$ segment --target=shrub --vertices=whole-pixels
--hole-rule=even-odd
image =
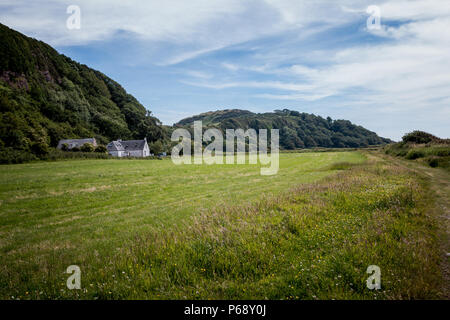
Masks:
[[[35,143],[31,146],[32,152],[38,156],[42,156],[48,153],[49,152],[49,148],[48,145],[44,142],[40,141]]]
[[[67,143],[65,143],[61,146],[61,150],[63,151],[67,151],[65,152],[69,151],[69,148]]]
[[[389,154],[395,156],[399,156],[403,157],[407,154],[408,150],[408,146],[406,143],[402,142],[398,143],[392,144],[386,146],[384,149],[386,154]]]
[[[438,167],[439,163],[439,161],[437,157],[431,157],[427,159],[427,161],[429,165],[429,166],[434,167]]]
[[[406,159],[412,160],[424,157],[425,155],[424,151],[415,149],[411,150],[406,154]]]
[[[100,145],[95,148],[95,152],[100,153],[105,153],[107,152],[107,148],[105,146],[101,145]]]
[[[426,161],[428,164],[430,166],[434,168],[438,167],[442,168],[446,168],[446,169],[450,168],[450,156],[440,157],[434,156],[432,156],[428,158],[427,157]]]
[[[149,147],[151,152],[155,154],[159,154],[159,153],[163,152],[163,146],[161,142],[159,140],[152,143],[151,143]]]
[[[422,144],[432,142],[436,142],[440,140],[439,138],[433,135],[423,131],[419,131],[418,130],[405,134],[402,138],[403,142],[408,142]]]
[[[443,157],[450,156],[450,148],[446,147],[448,148],[441,148],[434,151],[434,153],[436,156]]]
[[[91,143],[86,143],[81,146],[80,151],[85,152],[93,152],[95,148],[94,147]]]
[[[35,160],[37,160],[37,157],[29,152],[21,150],[17,150],[12,148],[5,148],[1,150],[0,151],[0,164],[15,164],[27,162]]]
[[[41,156],[41,160],[49,160],[51,161],[69,159],[107,159],[111,157],[107,154],[103,153],[91,152],[64,152],[58,149],[52,149],[46,156],[42,157]]]
[[[70,149],[72,152],[80,152],[80,148],[76,147],[72,147],[74,148]]]

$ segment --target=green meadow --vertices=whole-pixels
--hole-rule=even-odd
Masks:
[[[259,165],[175,165],[169,160],[117,160],[109,159],[44,162],[0,166],[0,298],[7,299],[243,299],[353,299],[436,298],[442,295],[438,238],[439,223],[429,209],[434,203],[429,181],[398,161],[377,153],[347,152],[281,153],[279,174],[262,177]],[[379,265],[382,272],[382,290],[372,291],[366,288],[366,270],[369,265]],[[69,291],[66,286],[66,268],[70,265],[80,265],[82,289]]]

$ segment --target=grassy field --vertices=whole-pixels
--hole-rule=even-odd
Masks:
[[[74,298],[91,299],[256,298],[283,299],[434,298],[440,296],[442,278],[439,267],[438,223],[428,210],[433,201],[427,179],[419,177],[410,169],[378,156],[356,152],[281,154],[279,174],[272,176],[261,176],[257,165],[174,166],[170,160],[94,160],[47,162],[0,166],[0,299],[59,299]],[[373,292],[365,287],[367,265],[381,266],[383,290]],[[82,290],[67,290],[65,269],[70,265],[79,265],[82,271]]]

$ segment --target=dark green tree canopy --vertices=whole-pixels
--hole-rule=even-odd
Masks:
[[[5,26],[0,24],[0,148],[9,150],[14,149],[39,155],[47,152],[49,147],[55,147],[60,139],[95,137],[102,145],[114,139],[142,139],[146,137],[149,142],[157,141],[165,136],[165,129],[155,117],[119,84],[102,73],[80,64],[61,54],[45,43],[25,36]]]
[[[279,129],[280,139],[280,147],[286,149],[325,147],[341,148],[346,147],[365,147],[371,145],[379,145],[390,143],[391,140],[380,137],[375,133],[357,125],[352,124],[349,120],[332,120],[329,116],[325,119],[319,116],[286,109],[265,113],[253,113],[249,111],[234,109],[232,110],[223,110],[205,113],[184,119],[177,123],[174,127],[185,127],[190,129],[194,121],[198,120],[202,120],[203,126],[218,128],[224,132],[227,129],[236,129],[240,128],[245,129],[251,128],[256,129]]]

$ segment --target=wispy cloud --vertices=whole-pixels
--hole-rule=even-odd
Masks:
[[[72,0],[42,0],[38,1],[14,0],[4,0],[0,5],[0,21],[24,33],[38,37],[43,40],[57,46],[79,45],[111,39],[118,32],[126,32],[140,40],[177,45],[178,51],[171,57],[166,57],[163,63],[170,65],[228,46],[276,34],[295,28],[303,27],[315,23],[332,23],[341,20],[344,15],[334,6],[322,4],[318,6],[308,2],[273,0],[260,1],[256,0],[245,1],[233,0],[169,0],[165,1],[151,0],[145,2],[137,0],[120,1],[108,0],[77,0],[76,4],[81,8],[82,22],[80,30],[67,30],[65,22],[68,16],[66,12],[67,6],[74,4]],[[353,3],[356,1],[343,1],[347,3]]]

